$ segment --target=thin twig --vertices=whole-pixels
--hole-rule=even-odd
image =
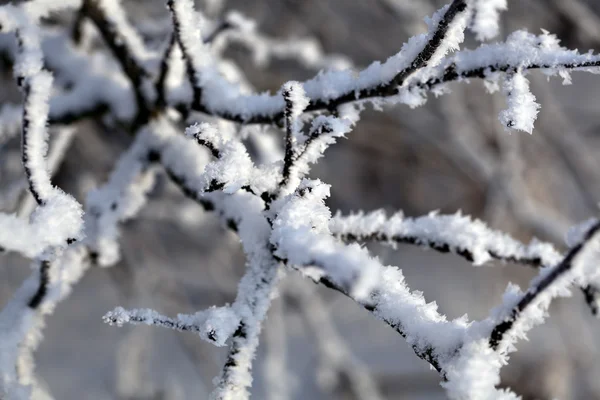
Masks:
[[[534,286],[530,288],[511,311],[509,315],[503,321],[496,325],[491,333],[489,342],[491,348],[497,349],[506,333],[512,328],[521,313],[541,295],[560,277],[571,270],[574,260],[586,246],[589,242],[593,240],[600,230],[600,222],[598,222],[589,229],[582,242],[572,248],[566,255],[561,263],[557,266]]]

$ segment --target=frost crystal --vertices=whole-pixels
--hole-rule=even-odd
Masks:
[[[536,98],[530,91],[529,86],[529,82],[520,71],[510,75],[506,78],[503,86],[503,90],[507,100],[507,109],[500,112],[499,117],[500,122],[505,126],[511,129],[524,131],[531,134],[533,131],[535,121],[540,108],[539,104],[535,102]]]

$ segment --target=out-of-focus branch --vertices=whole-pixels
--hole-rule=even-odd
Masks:
[[[38,308],[41,303],[46,295],[49,283],[49,279],[50,267],[51,265],[49,261],[45,260],[40,263],[40,276],[38,289],[30,300],[28,304],[30,308],[34,309]]]
[[[551,2],[558,12],[571,21],[573,27],[576,27],[576,30],[580,37],[584,40],[591,43],[600,43],[600,19],[594,11],[585,3],[579,0],[552,0]]]
[[[169,72],[170,66],[170,60],[171,54],[174,50],[177,43],[176,35],[172,34],[167,46],[165,49],[161,60],[159,73],[156,79],[155,85],[155,89],[157,94],[156,104],[158,108],[163,108],[167,105],[166,96],[166,80]]]
[[[141,126],[149,119],[150,107],[145,91],[144,82],[149,75],[136,55],[143,51],[143,48],[133,48],[143,46],[143,41],[136,36],[133,28],[128,26],[124,11],[120,6],[120,0],[84,0],[83,9],[84,14],[93,22],[125,73],[131,82],[135,94],[136,102],[138,108],[134,126]]]
[[[287,344],[288,340],[289,331],[286,326],[287,324],[288,309],[286,306],[285,298],[280,295],[279,298],[274,300],[270,308],[265,330],[265,342],[266,352],[263,364],[263,371],[267,396],[267,400],[291,400],[296,387],[294,378],[290,373],[290,368],[288,367],[289,353]]]
[[[297,306],[306,324],[312,332],[317,342],[320,356],[322,373],[328,375],[332,374],[344,376],[357,400],[382,400],[383,398],[376,381],[367,367],[353,353],[334,325],[331,314],[327,310],[327,305],[316,291],[303,284],[297,285],[285,285],[284,295],[290,298],[292,304]],[[337,382],[339,376],[331,377]],[[330,382],[325,382],[329,387]]]

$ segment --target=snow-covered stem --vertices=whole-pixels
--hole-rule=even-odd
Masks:
[[[342,285],[337,282],[322,269],[318,269],[317,274],[307,274],[308,278],[316,282],[341,293],[350,298],[384,322],[399,334],[406,339],[411,335],[411,346],[416,355],[428,363],[439,373],[443,376],[444,372],[441,363],[453,350],[460,347],[460,331],[465,330],[466,322],[459,320],[448,322],[443,315],[437,313],[435,302],[425,304],[424,297],[411,293],[404,283],[404,278],[400,270],[391,266],[388,271],[381,271],[386,275],[385,282],[381,286],[374,289],[369,296],[374,300],[367,300],[355,297]],[[403,323],[403,318],[410,320],[413,311],[426,314],[433,312],[432,318],[424,320],[422,327],[438,325],[439,328],[447,328],[449,333],[447,346],[438,346],[422,337],[412,336]],[[402,310],[392,311],[386,301],[396,299],[410,299],[408,303],[404,304]],[[314,265],[301,266],[288,263],[287,265],[295,269],[302,274],[306,274],[306,268]],[[407,328],[414,328],[417,332],[419,328],[415,325]],[[400,291],[395,285],[401,286]]]
[[[90,259],[82,244],[74,244],[63,252],[61,256],[52,261],[43,261],[39,264],[39,268],[23,283],[0,313],[0,325],[4,338],[10,337],[10,346],[14,346],[14,350],[2,355],[12,359],[2,358],[2,372],[0,382],[0,393],[8,393],[15,398],[20,391],[36,390],[34,371],[33,353],[42,339],[41,331],[44,326],[45,317],[53,312],[56,304],[68,296],[73,285],[78,282],[90,264]],[[7,384],[11,384],[11,373],[6,369],[13,369],[18,370],[18,387],[7,390]],[[7,342],[3,342],[3,349],[7,349]]]
[[[401,87],[408,77],[420,69],[430,65],[431,63],[435,64],[450,50],[464,40],[463,33],[466,27],[463,20],[468,18],[468,0],[453,0],[451,4],[448,6],[436,27],[428,36],[428,40],[423,48],[416,56],[409,66],[401,71],[383,88],[383,92],[389,91],[396,92],[396,87]],[[456,38],[451,36],[457,36]]]
[[[118,258],[110,245],[114,235],[118,234],[116,224],[134,216],[144,203],[140,196],[144,193],[148,180],[138,181],[140,169],[131,164],[137,161],[143,165],[148,162],[135,158],[151,144],[159,146],[161,135],[152,135],[157,129],[150,128],[140,132],[132,147],[117,165],[108,183],[89,198],[86,207],[86,238],[58,253],[54,260],[41,260],[39,269],[26,280],[10,302],[0,314],[0,327],[8,324],[15,325],[14,329],[20,330],[19,337],[15,336],[15,345],[18,349],[15,354],[12,366],[19,364],[21,388],[35,385],[33,373],[33,353],[42,337],[41,333],[45,317],[53,312],[56,305],[69,295],[72,288],[83,276],[89,267],[95,262],[114,263]],[[0,382],[0,393],[5,387],[4,382]],[[59,216],[64,213],[58,208],[56,212]],[[161,128],[160,120],[154,128]],[[12,367],[9,362],[2,367]],[[17,392],[11,389],[10,394]]]
[[[421,52],[415,52],[415,45],[409,46],[384,64],[373,65],[360,73],[358,79],[347,79],[349,71],[329,72],[303,83],[310,102],[305,111],[333,110],[341,105],[364,100],[376,101],[387,98],[395,99],[398,94],[434,89],[444,83],[467,78],[487,78],[492,72],[506,72],[520,68],[525,71],[529,69],[543,69],[551,71],[574,69],[585,69],[600,65],[596,58],[589,55],[580,55],[552,46],[523,42],[528,57],[524,58],[511,51],[511,44],[484,45],[472,54],[468,51],[458,53],[453,57],[446,57],[439,67],[434,68],[446,51],[457,44],[458,36],[468,16],[468,10],[459,12],[462,8],[461,2],[454,2],[446,11],[440,21],[438,29],[432,30],[426,39],[427,46],[423,47]],[[239,122],[273,124],[282,122],[284,105],[276,101],[274,97],[238,95],[233,97],[228,96],[226,103],[219,99],[219,103],[227,104],[227,109],[204,103],[211,100],[194,101],[193,108],[202,112]],[[187,56],[197,67],[193,72],[187,74],[197,83],[193,86],[198,88],[198,68],[202,68],[207,62],[202,59],[205,48],[194,55],[194,60]],[[65,115],[55,115],[55,121],[84,117],[88,113],[102,112],[102,104],[98,103],[81,116]],[[196,29],[192,27],[182,31],[189,47],[194,40]],[[325,95],[324,89],[335,81],[346,82],[334,92]],[[453,37],[447,40],[455,44],[439,46],[438,41],[449,29]],[[387,68],[400,67],[407,64],[399,73],[386,80]],[[192,7],[185,2],[173,1],[174,11],[179,7]],[[429,71],[416,79],[411,78],[418,69]],[[408,48],[414,53],[414,60],[406,64]],[[494,61],[487,57],[476,57],[476,54],[495,54]],[[185,110],[187,105],[177,104],[178,110]],[[189,14],[183,20],[189,26]],[[469,61],[468,69],[460,65]],[[397,82],[399,76],[404,76],[401,82]],[[454,21],[446,26],[444,21]],[[254,103],[253,107],[247,108],[249,103]],[[479,61],[478,65],[468,60]],[[402,85],[401,91],[395,89]],[[174,19],[177,13],[173,12]]]
[[[23,88],[25,95],[23,114],[22,141],[22,158],[25,171],[29,184],[30,191],[39,206],[45,204],[52,195],[53,189],[45,160],[48,136],[46,125],[46,120],[48,113],[48,102],[52,85],[52,77],[48,72],[42,71],[32,77],[26,77]]]
[[[247,269],[238,286],[238,294],[232,307],[241,318],[239,326],[233,335],[227,359],[217,383],[217,387],[211,395],[211,399],[246,399],[249,395],[248,390],[252,383],[252,359],[254,358],[262,325],[268,310],[272,294],[277,282],[279,261],[273,255],[269,243],[270,225],[266,218],[258,213],[244,216],[239,214],[238,231],[246,254],[248,258]],[[227,198],[225,207],[229,208],[239,206],[238,202],[242,200],[247,210],[261,210],[264,205],[255,196],[243,192],[238,200],[233,197]]]
[[[193,100],[195,104],[200,104],[202,100],[202,70],[206,63],[203,57],[207,51],[203,47],[203,43],[201,39],[201,34],[197,26],[196,14],[193,2],[189,0],[167,0],[167,6],[171,12],[175,37],[182,51],[186,66],[186,71],[189,82],[193,90]]]
[[[246,94],[247,85],[231,83],[217,71],[225,64],[216,50],[204,45],[198,26],[205,22],[190,0],[168,0],[174,29],[161,59],[147,49],[117,0],[85,0],[77,20],[91,19],[117,63],[101,49],[73,47],[64,35],[37,27],[37,20],[60,8],[80,6],[80,1],[37,0],[21,6],[0,6],[0,22],[4,31],[17,33],[19,49],[6,49],[25,97],[22,122],[23,162],[31,191],[38,205],[29,222],[0,213],[0,247],[34,258],[36,269],[0,315],[1,357],[0,396],[28,397],[27,388],[34,383],[31,356],[39,341],[43,317],[51,312],[92,263],[110,267],[119,260],[119,223],[136,216],[147,200],[159,163],[186,195],[219,216],[228,227],[239,235],[247,261],[234,304],[172,319],[149,310],[116,310],[106,316],[107,322],[157,325],[195,333],[221,346],[230,341],[229,355],[218,380],[212,399],[247,399],[252,381],[252,364],[263,322],[278,282],[278,270],[284,264],[309,278],[345,294],[400,333],[419,357],[430,363],[448,382],[444,384],[452,399],[515,397],[498,395],[499,371],[515,341],[543,319],[552,298],[565,294],[571,284],[582,286],[591,305],[597,306],[597,240],[600,222],[564,258],[550,246],[535,242],[525,245],[469,217],[433,214],[413,219],[398,215],[388,218],[381,213],[333,217],[325,203],[330,188],[319,181],[302,180],[328,147],[351,130],[365,101],[379,106],[401,102],[416,107],[424,102],[429,91],[439,95],[447,82],[478,78],[494,83],[503,78],[509,108],[500,117],[505,124],[531,133],[538,108],[526,77],[532,68],[568,79],[568,70],[598,71],[600,57],[561,48],[557,38],[545,32],[538,36],[518,30],[505,41],[456,52],[469,25],[481,40],[497,34],[499,12],[506,6],[504,0],[455,0],[427,20],[429,32],[410,39],[397,55],[360,71],[326,71],[305,82],[290,82],[274,95]],[[443,252],[453,251],[478,265],[492,259],[540,267],[540,274],[525,294],[509,289],[502,306],[483,322],[469,323],[465,317],[450,321],[417,291],[410,291],[399,268],[384,265],[356,242],[371,241],[418,244]],[[90,116],[103,118],[105,125],[132,127],[133,143],[118,161],[107,184],[87,196],[84,240],[81,208],[75,200],[52,186],[46,157],[47,123],[71,123]],[[194,111],[234,122],[276,125],[285,129],[284,155],[279,149],[268,159],[253,160],[243,141],[245,133],[216,129],[217,118],[190,126],[182,137],[177,126]],[[377,395],[359,367],[347,373],[363,397],[374,399]],[[242,33],[246,21],[231,15],[204,40],[211,42],[235,23]],[[15,109],[9,107],[1,114],[7,139],[15,125]],[[486,367],[481,390],[474,378],[482,365]],[[171,85],[171,75],[186,76],[189,81]],[[21,382],[15,378],[15,364],[24,365]],[[305,116],[316,110],[334,115]],[[56,95],[50,100],[54,78]]]
[[[222,189],[228,190],[229,179],[240,179],[238,174],[230,174],[226,167],[244,167],[230,163],[241,161],[236,157],[247,157],[239,152],[238,144],[224,141],[212,126],[204,124],[197,124],[187,129],[186,133],[201,143],[202,147],[190,146],[185,138],[176,138],[161,149],[155,158],[163,164],[172,180],[181,187],[185,194],[202,204],[208,210],[213,210],[222,215],[229,227],[235,229],[241,237],[243,246],[248,258],[247,270],[239,285],[238,296],[231,307],[241,321],[234,328],[228,357],[218,380],[217,388],[211,397],[217,399],[248,398],[248,389],[252,381],[251,370],[262,322],[265,317],[276,280],[279,261],[272,254],[268,239],[269,225],[265,217],[260,214],[264,206],[263,201],[240,183],[234,185],[238,189],[220,198],[218,203],[206,197],[205,193]],[[205,149],[217,152],[218,157],[213,163],[206,165],[201,154],[207,154]],[[211,172],[224,175],[223,183],[213,184]],[[216,151],[223,147],[223,152]]]
[[[285,138],[285,145],[284,162],[282,174],[282,179],[279,185],[282,188],[286,187],[289,182],[291,170],[293,166],[294,158],[294,144],[299,133],[299,123],[298,119],[305,109],[309,102],[301,85],[297,82],[287,82],[282,89],[282,94],[285,104],[284,116]]]
[[[255,303],[250,309],[244,310],[245,313],[237,329],[233,334],[228,356],[218,381],[216,389],[211,395],[211,399],[219,400],[232,399],[244,399],[249,397],[248,390],[252,384],[252,363],[258,344],[258,340],[262,323],[265,318],[270,300],[271,292],[275,282],[276,269],[277,263],[269,265],[257,266],[246,275],[239,284],[241,285],[249,281],[255,281],[254,286],[246,289],[250,293],[243,294],[248,298],[236,300],[245,304],[239,306],[248,307]]]
[[[384,321],[407,339],[417,355],[428,362],[441,373],[440,359],[444,359],[460,345],[460,337],[467,324],[464,320],[447,321],[445,317],[437,312],[437,306],[433,303],[427,304],[420,294],[412,293],[404,282],[404,277],[399,269],[389,266],[385,267],[376,259],[371,257],[365,249],[357,245],[345,245],[333,238],[328,227],[329,211],[324,205],[323,200],[328,194],[328,187],[318,182],[305,182],[296,193],[291,195],[286,205],[278,209],[278,213],[271,239],[275,255],[310,279],[343,293]],[[273,206],[277,209],[278,203]]]
[[[63,161],[67,151],[74,137],[75,132],[73,127],[60,127],[52,134],[47,159],[46,161],[48,170],[51,175],[54,175]],[[35,207],[35,201],[32,196],[27,196],[19,203],[17,214],[20,216],[29,216],[33,211]]]
[[[173,127],[163,118],[158,118],[137,132],[135,140],[119,159],[114,168],[107,183],[101,187],[88,193],[87,206],[90,214],[87,225],[87,236],[86,243],[93,253],[96,260],[100,265],[107,266],[113,265],[120,259],[119,248],[119,223],[127,220],[136,216],[146,203],[148,192],[152,189],[157,171],[155,165],[161,152],[171,143],[175,135]]]
[[[202,339],[223,347],[226,341],[233,333],[239,323],[239,318],[229,307],[213,308],[190,315],[179,314],[176,318],[171,318],[160,314],[154,310],[144,309],[126,310],[120,307],[106,314],[103,318],[104,322],[112,325],[121,326],[125,324],[158,326],[184,332],[192,332],[198,334]]]
[[[414,218],[406,217],[400,212],[387,218],[384,211],[380,210],[366,214],[360,213],[343,216],[339,213],[330,222],[330,229],[333,235],[346,242],[358,242],[363,243],[376,242],[393,246],[400,244],[413,244],[444,253],[451,252],[476,265],[482,265],[491,260],[525,265],[535,268],[552,267],[565,257],[549,243],[540,242],[534,239],[528,244],[521,243],[506,233],[490,229],[484,222],[459,213],[452,215],[441,215],[436,212],[429,213],[428,215]],[[597,300],[600,295],[600,289],[593,285],[586,285],[581,287],[587,304],[594,315],[598,314]]]
[[[49,101],[52,88],[53,78],[50,73],[42,69],[43,56],[41,50],[40,36],[37,26],[20,10],[13,10],[13,23],[20,24],[14,29],[19,48],[15,71],[17,82],[21,87],[24,93],[22,125],[22,160],[31,193],[39,206],[45,204],[53,195],[53,187],[51,183],[45,160],[48,136],[47,127],[47,121],[49,110]]]
[[[307,91],[310,101],[305,111],[328,110],[334,110],[339,106],[343,104],[369,98],[396,96],[399,92],[399,89],[409,77],[423,67],[436,65],[447,52],[454,49],[463,39],[463,34],[468,17],[467,0],[454,0],[450,5],[440,10],[430,32],[423,38],[407,50],[408,55],[402,52],[392,58],[391,64],[397,63],[400,70],[393,74],[389,80],[376,82],[369,76],[372,70],[368,69],[363,77],[370,83],[367,87],[356,86],[345,89],[343,94],[327,98],[320,98]],[[222,110],[206,105],[206,99],[199,100],[195,92],[194,101],[192,106],[195,110],[211,114],[237,122],[252,123],[265,123],[270,124],[279,123],[284,117],[285,106],[269,102],[265,104],[264,97],[259,102],[268,106],[263,109],[259,108],[254,112],[249,113],[244,108],[243,113],[236,111],[236,105],[232,104],[228,110]],[[325,84],[328,79],[335,79],[337,73],[333,72],[316,78],[313,83],[318,92],[320,84]],[[239,97],[240,108],[245,107],[245,103],[251,101],[252,95],[250,99]],[[346,78],[349,71],[341,71],[338,76]],[[307,82],[303,85],[307,89]]]
[[[5,239],[0,241],[2,248],[20,251],[29,256],[33,255],[37,256],[53,247],[60,248],[82,236],[82,207],[71,197],[52,185],[46,158],[48,134],[47,123],[53,78],[51,74],[42,68],[43,62],[40,33],[35,21],[20,9],[10,6],[0,8],[0,21],[5,29],[14,31],[18,42],[18,52],[14,68],[16,77],[24,93],[22,128],[22,160],[31,193],[39,206],[29,223],[17,219],[13,216],[0,215],[5,228],[11,227],[17,231],[4,232]],[[46,12],[43,3],[40,8],[35,9],[43,14]],[[49,233],[47,224],[53,225],[54,231]]]
[[[403,278],[399,270],[392,267],[388,272],[384,271],[384,267],[379,264],[375,267],[379,272],[384,274],[389,282],[380,287],[373,288],[372,292],[365,296],[356,296],[351,289],[357,282],[349,281],[340,282],[338,277],[328,274],[326,269],[314,262],[300,263],[295,260],[285,259],[285,254],[280,251],[269,246],[269,254],[274,254],[277,260],[282,259],[289,266],[298,270],[313,280],[348,296],[384,321],[405,338],[407,334],[403,324],[395,312],[388,310],[386,298],[395,297],[393,285],[399,284],[403,287]],[[248,374],[250,366],[246,361],[241,367],[235,362],[236,357],[244,359],[246,358],[236,356],[241,352],[247,355],[243,350],[247,346],[252,346],[246,349],[253,353],[256,343],[248,340],[247,329],[243,319],[240,326],[233,336],[232,348],[219,385],[218,393],[240,390],[238,385],[232,384],[230,380],[235,379],[236,374],[228,371],[232,368],[245,370]],[[198,189],[188,184],[197,180],[193,177],[179,178],[174,174],[169,175],[187,196],[198,202],[208,211],[217,211],[222,217],[227,227],[239,233],[241,221],[229,212],[220,204],[200,195]],[[427,361],[440,372],[442,372],[438,359],[445,351],[436,349],[434,345],[428,343],[421,338],[419,344],[412,344],[417,355]],[[414,299],[417,307],[435,307],[430,304],[426,305],[418,295]],[[356,270],[364,269],[363,258],[355,259]],[[303,257],[312,260],[317,253],[306,252]],[[258,269],[247,278],[242,280],[250,280],[254,274],[265,274],[261,269]],[[452,339],[457,333],[453,333],[448,340],[455,346],[459,345]],[[462,322],[457,320],[456,327],[448,329],[461,329]],[[317,266],[321,269],[316,273],[310,272],[312,268]],[[325,268],[329,262],[325,261]]]
[[[436,212],[414,218],[406,217],[400,212],[387,217],[384,211],[380,210],[365,214],[361,213],[346,215],[337,214],[329,224],[332,234],[347,242],[379,242],[385,244],[414,244],[435,250],[442,253],[452,252],[477,265],[481,265],[492,260],[528,265],[536,268],[555,265],[563,256],[550,244],[535,240],[526,245],[516,240],[505,233],[490,229],[484,222],[459,213],[451,215],[441,215]]]
[[[374,64],[358,74],[358,78],[350,78],[350,71],[332,71],[302,83],[309,99],[305,112],[335,110],[341,105],[365,101],[377,102],[388,99],[393,103],[400,101],[412,104],[410,100],[401,98],[403,94],[419,93],[422,97],[427,92],[438,88],[446,83],[474,78],[487,79],[496,72],[511,72],[520,69],[524,71],[538,69],[551,74],[571,70],[580,70],[589,71],[600,65],[600,57],[592,54],[581,54],[558,46],[558,40],[552,35],[544,34],[539,37],[522,31],[517,31],[509,37],[505,43],[485,44],[474,50],[463,50],[445,58],[437,57],[433,60],[440,64],[415,61],[400,72],[386,80],[387,68],[394,66],[404,65],[406,56],[404,50],[382,64]],[[276,96],[269,97],[253,95],[246,96],[242,95],[229,100],[227,109],[210,108],[203,104],[193,104],[195,110],[240,123],[277,124],[283,120],[285,105],[276,101]],[[332,93],[328,86],[337,81],[341,82]],[[419,66],[425,73],[415,74]],[[429,51],[437,48],[430,45]],[[255,104],[249,109],[251,102]]]
[[[513,328],[520,318],[528,318],[523,316],[528,310],[538,308],[542,311],[548,307],[551,299],[560,295],[573,282],[584,284],[588,282],[590,271],[587,265],[581,266],[577,264],[597,263],[597,259],[588,260],[580,255],[591,249],[593,255],[597,256],[598,243],[600,239],[600,222],[596,222],[587,232],[581,242],[571,248],[560,263],[551,269],[544,271],[533,283],[526,293],[521,296],[516,304],[502,320],[492,330],[489,341],[490,347],[497,349],[501,346],[504,338]],[[516,332],[513,336],[523,336],[524,332]],[[525,326],[531,326],[532,322],[525,322]],[[531,317],[531,321],[535,321],[535,317]],[[538,310],[534,310],[533,313],[537,314]],[[506,344],[502,347],[511,346]]]
[[[484,48],[498,58],[494,60],[479,59],[467,51],[456,53],[455,57],[448,58],[444,63],[423,76],[426,80],[410,80],[404,84],[402,91],[408,93],[415,91],[427,92],[438,88],[447,83],[472,79],[486,79],[495,72],[509,72],[520,68],[524,71],[529,70],[541,70],[545,72],[588,70],[600,67],[600,58],[595,55],[574,55],[568,59],[566,51],[562,58],[542,49],[543,58],[537,62],[529,59],[524,64],[521,58],[508,59],[506,51],[500,45],[495,48]],[[333,72],[303,83],[310,101],[305,111],[309,112],[334,110],[343,105],[365,101],[377,102],[388,99],[393,102],[400,93],[396,90],[383,90],[389,86],[389,81],[374,81],[366,76],[372,71],[368,69],[363,71],[365,81],[370,83],[365,88],[359,80],[336,96],[327,96],[321,93],[325,78],[332,80],[346,78],[348,71],[338,72],[339,76]],[[193,106],[194,110],[210,115],[232,121],[247,124],[265,124],[269,125],[280,124],[284,117],[284,104],[279,105],[275,98],[262,95],[241,95],[228,100],[230,110],[217,108],[210,109],[202,103],[195,102]],[[99,97],[95,103],[90,103],[88,107],[75,111],[69,109],[55,110],[51,109],[50,123],[71,123],[87,117],[101,115],[107,111],[107,104]],[[465,54],[478,62],[465,67],[457,68],[456,60],[460,62]],[[171,105],[181,111],[189,112],[187,104],[177,103]],[[255,110],[250,111],[245,106],[253,102]],[[530,48],[528,53],[540,49]]]
[[[221,158],[219,133],[217,131],[215,127],[210,124],[206,123],[201,123],[199,124],[195,124],[187,128],[186,129],[186,136],[193,137],[200,146],[207,148],[215,159]]]

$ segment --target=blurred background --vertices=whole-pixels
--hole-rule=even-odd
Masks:
[[[431,97],[425,106],[412,110],[405,106],[394,106],[377,113],[368,107],[353,133],[329,150],[311,175],[333,185],[330,209],[344,212],[382,208],[415,216],[434,210],[468,213],[527,242],[534,236],[565,250],[564,238],[569,226],[596,215],[600,193],[600,117],[600,76],[575,72],[570,86],[535,72],[530,75],[532,91],[542,106],[533,134],[505,131],[496,117],[505,104],[501,95],[488,95],[480,81],[451,85],[452,93],[439,98]],[[38,376],[56,399],[176,400],[207,397],[226,356],[227,348],[216,348],[191,334],[144,326],[116,328],[103,324],[101,316],[115,307],[152,308],[169,315],[188,313],[234,301],[237,283],[245,268],[237,237],[223,229],[215,217],[204,213],[161,176],[141,216],[123,226],[121,263],[109,269],[93,267],[48,320],[42,344],[36,354]],[[266,322],[255,366],[253,399],[399,399],[406,400],[445,399],[438,374],[418,358],[398,334],[344,297],[288,272]],[[285,81],[308,79],[324,67],[353,66],[356,70],[395,54],[410,36],[426,31],[423,19],[446,2],[421,0],[204,0],[196,3],[208,18],[218,21],[234,9],[255,20],[262,36],[294,42],[311,38],[329,58],[327,63],[282,53],[264,61],[241,41],[216,42],[226,58],[235,61],[255,90],[275,92]],[[527,399],[600,399],[600,322],[591,315],[578,291],[572,297],[554,302],[548,322],[532,331],[529,342],[521,342],[502,373],[503,383]],[[371,250],[386,263],[401,267],[411,288],[438,302],[441,311],[453,319],[466,313],[473,319],[484,318],[499,301],[508,281],[525,287],[536,272],[520,265],[491,264],[475,268],[458,257],[407,246],[392,249],[373,245]],[[519,28],[538,34],[542,28],[558,35],[565,47],[600,50],[600,2],[589,0],[524,0],[509,2],[509,11],[502,15],[502,37]],[[131,138],[94,121],[83,121],[64,132],[66,156],[55,168],[55,183],[82,201],[89,189],[102,184]],[[0,148],[0,186],[2,211],[28,212],[17,137]],[[130,15],[147,37],[149,45],[161,48],[167,39],[170,16],[161,0],[124,0]],[[28,261],[14,255],[0,255],[0,301],[4,304],[29,272]],[[0,101],[17,102],[19,97],[5,64]],[[470,35],[465,47],[478,46]],[[53,23],[71,23],[68,16]]]

